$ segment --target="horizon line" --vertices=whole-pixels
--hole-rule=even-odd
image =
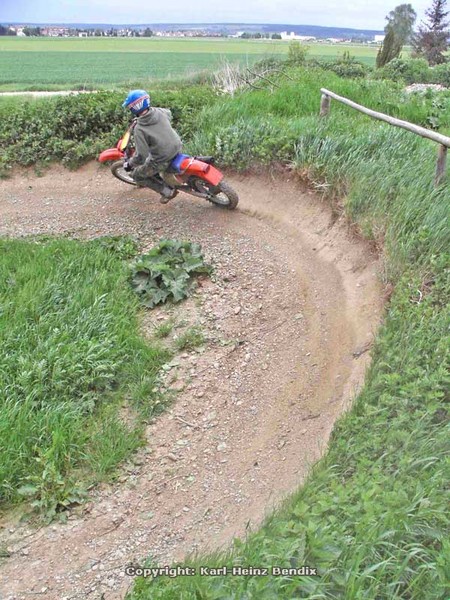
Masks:
[[[302,23],[281,23],[263,22],[259,23],[255,22],[218,22],[214,21],[208,22],[193,21],[195,22],[156,22],[134,23],[126,23],[122,22],[118,23],[88,22],[42,21],[43,22],[19,21],[8,21],[7,25],[64,25],[68,26],[73,25],[112,26],[110,27],[119,26],[139,26],[139,27],[152,25],[155,26],[168,25],[172,26],[203,25],[219,25],[266,26],[314,27],[325,29],[340,29],[352,31],[384,31],[381,29],[348,27],[341,27],[330,25],[317,25]],[[4,22],[0,20],[0,24]]]

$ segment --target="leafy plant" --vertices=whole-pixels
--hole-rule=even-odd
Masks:
[[[386,79],[390,79],[394,81],[403,81],[408,84],[417,83],[427,83],[433,81],[433,72],[430,68],[426,60],[422,58],[407,59],[395,58],[383,67],[377,70],[374,75],[375,78]]]
[[[175,240],[163,240],[147,254],[140,257],[132,266],[131,284],[134,290],[138,295],[145,306],[152,309],[157,305],[170,300],[176,303],[187,297],[195,282],[195,275],[211,274],[212,268],[204,262],[200,244]]]
[[[26,479],[26,484],[22,486],[18,489],[18,494],[29,501],[33,510],[43,517],[47,522],[51,522],[58,514],[63,518],[64,510],[72,505],[82,502],[86,495],[85,490],[77,483],[60,472],[59,468],[52,455],[54,451],[52,447],[48,449],[44,450],[37,448],[35,449],[37,454],[34,459],[38,470],[36,474],[29,475]]]

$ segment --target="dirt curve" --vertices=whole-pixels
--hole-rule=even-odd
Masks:
[[[150,554],[163,565],[192,551],[222,547],[258,524],[277,503],[303,481],[311,464],[324,452],[335,419],[343,412],[360,386],[369,360],[369,348],[383,311],[377,259],[364,244],[354,238],[343,221],[334,221],[328,207],[315,194],[301,189],[286,173],[228,177],[241,196],[239,209],[231,213],[183,195],[163,207],[151,191],[133,189],[114,180],[106,169],[93,164],[73,173],[56,167],[38,179],[31,174],[0,182],[0,236],[64,232],[76,237],[129,233],[138,236],[147,247],[161,237],[182,237],[202,242],[207,258],[215,264],[217,277],[175,312],[168,308],[147,314],[142,325],[145,333],[172,314],[201,325],[209,340],[204,353],[186,352],[180,355],[164,385],[177,391],[177,402],[147,428],[148,444],[126,468],[115,485],[103,485],[92,492],[89,502],[69,516],[67,524],[55,524],[35,530],[20,523],[14,515],[4,515],[0,522],[0,542],[11,554],[0,566],[0,599],[17,600],[36,596],[51,600],[115,600],[123,597],[133,581],[123,572],[126,564],[141,564]]]

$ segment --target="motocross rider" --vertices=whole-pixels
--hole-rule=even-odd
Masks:
[[[143,90],[131,90],[122,106],[129,109],[133,115],[138,118],[134,130],[135,154],[123,164],[125,170],[132,173],[133,178],[139,186],[151,188],[161,194],[160,202],[165,204],[176,195],[177,191],[167,185],[163,181],[159,182],[151,178],[165,171],[169,166],[174,157],[181,152],[182,143],[177,133],[171,126],[172,115],[169,109],[152,107],[149,94]]]

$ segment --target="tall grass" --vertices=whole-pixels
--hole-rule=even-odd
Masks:
[[[286,83],[273,92],[250,92],[205,109],[199,116],[199,130],[192,140],[192,149],[218,153],[227,164],[242,167],[257,163],[287,162],[334,199],[339,198],[344,213],[385,252],[386,278],[395,286],[384,324],[377,338],[365,387],[350,412],[340,419],[334,430],[327,455],[313,469],[305,485],[245,541],[236,540],[231,551],[204,555],[183,562],[196,565],[239,565],[295,567],[318,567],[319,576],[239,577],[179,577],[175,579],[138,580],[130,599],[138,600],[179,598],[184,600],[261,599],[266,600],[299,598],[340,600],[447,599],[450,557],[448,504],[449,454],[448,432],[450,254],[450,180],[438,189],[433,188],[436,145],[374,121],[333,103],[332,116],[326,121],[318,119],[319,88],[324,86],[374,108],[418,122],[426,119],[426,107],[420,100],[399,100],[397,87],[342,80],[327,73],[298,72],[298,81]],[[442,115],[448,125],[450,114]]]
[[[380,110],[394,116],[427,126],[427,120],[433,108],[430,95],[408,94],[404,92],[404,84],[390,81],[376,81],[368,79],[344,79],[333,73],[316,67],[290,68],[285,68],[287,79],[282,75],[269,77],[277,86],[272,91],[244,92],[232,101],[227,98],[214,104],[206,111],[202,113],[198,121],[199,132],[214,126],[230,125],[240,119],[275,117],[294,119],[308,115],[318,115],[320,101],[320,89],[324,87],[375,110]],[[445,127],[450,127],[450,93],[440,96],[444,104],[442,115]],[[353,114],[349,108],[332,101],[332,112],[339,114]],[[260,86],[269,84],[260,81]],[[368,123],[367,119],[362,122]]]
[[[60,506],[74,498],[79,481],[87,482],[100,479],[140,444],[141,418],[152,413],[159,401],[152,392],[159,367],[166,358],[165,351],[147,346],[138,333],[137,314],[138,306],[127,280],[127,268],[112,244],[101,241],[83,243],[69,240],[31,241],[2,239],[0,246],[0,501],[16,502],[24,496],[32,498],[51,515]],[[122,409],[131,412],[128,421],[121,418]]]

